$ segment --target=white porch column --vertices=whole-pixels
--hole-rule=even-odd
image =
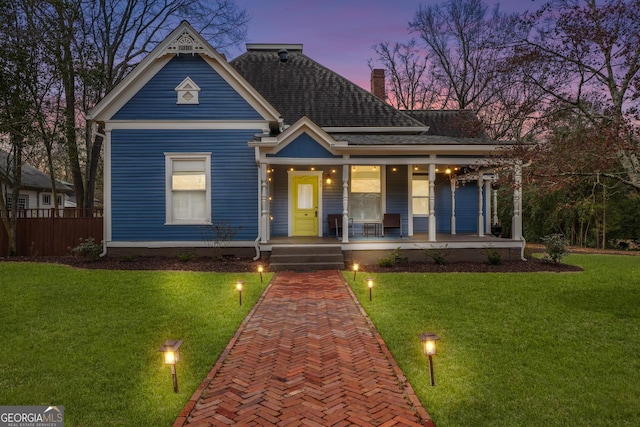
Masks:
[[[454,235],[456,234],[456,207],[455,209],[456,203],[455,199],[456,195],[456,182],[455,178],[450,180],[451,202],[451,234]]]
[[[518,160],[514,166],[514,191],[513,195],[514,211],[512,222],[513,234],[513,240],[522,240],[522,220],[521,216],[522,204],[522,162]]]
[[[407,186],[409,195],[408,196],[408,207],[407,205],[408,213],[408,217],[407,236],[412,238],[414,231],[414,227],[413,198],[413,165],[409,164],[407,167]]]
[[[498,194],[497,188],[494,188],[493,183],[493,181],[491,184],[493,200],[492,206],[493,210],[493,224],[498,224],[497,201],[497,192]]]
[[[492,207],[491,190],[491,180],[484,180],[484,198],[486,202],[485,229],[485,233],[491,233],[491,225],[492,227],[491,218]]]
[[[349,203],[349,192],[348,187],[350,166],[346,164],[343,167],[342,179],[343,193],[343,209],[342,238],[342,243],[349,243],[349,213],[348,209]]]
[[[270,236],[269,205],[268,182],[267,169],[269,165],[262,163],[260,165],[260,202],[261,210],[260,219],[260,229],[261,243],[267,243]]]
[[[478,236],[483,238],[484,234],[484,226],[483,203],[483,176],[479,174],[477,183],[478,191],[478,216],[477,220]]]
[[[435,183],[436,175],[435,168],[436,170],[435,164],[431,163],[429,166],[429,210],[428,239],[431,243],[436,241],[436,228],[435,205]]]

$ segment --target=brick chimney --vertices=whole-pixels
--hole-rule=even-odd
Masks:
[[[381,99],[386,100],[385,75],[385,69],[373,69],[371,75],[371,93]]]

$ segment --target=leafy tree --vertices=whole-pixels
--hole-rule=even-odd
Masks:
[[[540,106],[553,128],[544,148],[551,147],[550,155],[543,157],[546,175],[555,167],[558,177],[581,176],[606,176],[640,191],[640,143],[638,139],[638,101],[640,94],[640,1],[608,0],[602,3],[591,0],[560,0],[544,5],[538,12],[525,14],[519,22],[519,34],[523,36],[515,44],[511,61],[526,81],[544,91],[547,102]],[[558,133],[558,123],[564,124],[565,133]],[[570,179],[561,179],[566,183],[572,183]]]

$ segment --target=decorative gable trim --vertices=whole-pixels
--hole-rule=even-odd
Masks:
[[[190,77],[186,77],[175,89],[177,93],[177,104],[199,104],[199,96],[200,88]]]
[[[283,121],[280,113],[261,95],[209,44],[193,28],[188,22],[184,21],[146,57],[112,90],[95,106],[87,116],[88,120],[99,122],[107,122],[157,73],[177,54],[200,54],[210,66],[228,83],[268,122],[272,128],[279,128]]]
[[[182,31],[174,41],[170,43],[160,55],[169,54],[189,54],[193,55],[198,54],[203,54],[212,57],[210,50],[202,43],[197,39],[194,36],[188,28],[184,28]]]

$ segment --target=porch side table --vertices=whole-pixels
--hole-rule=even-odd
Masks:
[[[371,235],[377,237],[381,235],[382,226],[382,222],[365,222],[363,225],[363,234],[366,238],[367,237]]]

